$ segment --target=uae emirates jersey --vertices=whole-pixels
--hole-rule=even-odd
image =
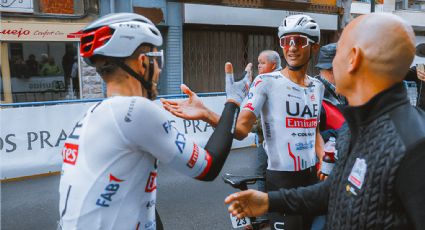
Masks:
[[[299,171],[314,166],[316,161],[315,147],[316,129],[318,125],[320,114],[321,104],[324,92],[324,88],[321,82],[311,77],[307,77],[309,82],[308,87],[303,87],[293,82],[279,72],[273,72],[257,76],[252,84],[243,109],[251,111],[258,117],[261,115],[263,132],[265,142],[264,147],[268,157],[268,169],[278,171]]]
[[[79,122],[75,126],[65,143],[63,150],[63,164],[60,182],[60,223],[63,229],[109,229],[113,230],[120,229],[156,229],[155,214],[157,166],[157,159],[180,172],[192,177],[203,177],[212,163],[208,153],[175,128],[167,118],[166,111],[145,98],[139,97],[112,97],[90,108]]]

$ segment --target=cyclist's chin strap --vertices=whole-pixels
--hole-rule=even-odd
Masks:
[[[306,62],[306,63],[299,66],[294,66],[287,64],[288,68],[293,71],[298,71],[299,70],[306,65],[309,61]]]
[[[155,59],[147,57],[149,58],[149,71],[148,82],[149,82],[151,86],[148,90],[147,88],[148,98],[152,100],[156,99],[154,97],[153,99],[152,90],[152,83],[154,72],[154,60]],[[152,52],[154,47],[152,46],[151,45],[150,52]]]

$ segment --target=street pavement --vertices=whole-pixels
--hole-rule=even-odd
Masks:
[[[224,183],[220,176],[212,182],[200,182],[182,175],[160,164],[159,169],[158,182],[157,208],[164,225],[165,230],[226,230],[232,228],[227,208],[223,201],[226,196],[236,190]],[[55,230],[57,221],[59,217],[58,204],[59,196],[58,192],[59,176],[46,177],[15,182],[2,183],[1,188],[1,230],[12,230],[16,229],[23,230],[29,229],[44,230]],[[253,175],[256,161],[256,148],[244,148],[232,151],[227,160],[221,173],[227,172],[239,175]]]

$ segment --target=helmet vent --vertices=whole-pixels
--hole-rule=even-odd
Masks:
[[[82,37],[81,42],[83,44],[85,44],[93,41],[94,37],[94,35],[92,35],[88,36]]]
[[[90,44],[86,45],[88,46],[84,46],[82,47],[84,52],[87,52],[91,50],[92,45]]]
[[[150,28],[149,28],[151,32],[157,36],[158,36],[158,33],[154,30]]]
[[[140,21],[141,22],[151,24],[147,21],[139,18],[138,19],[134,19],[134,21]]]

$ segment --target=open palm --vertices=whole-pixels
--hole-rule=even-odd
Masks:
[[[171,113],[176,116],[188,120],[204,120],[208,111],[208,110],[198,96],[192,91],[186,85],[182,84],[181,87],[182,92],[189,96],[189,98],[184,100],[176,101],[172,101],[164,99],[161,99],[164,108]]]

